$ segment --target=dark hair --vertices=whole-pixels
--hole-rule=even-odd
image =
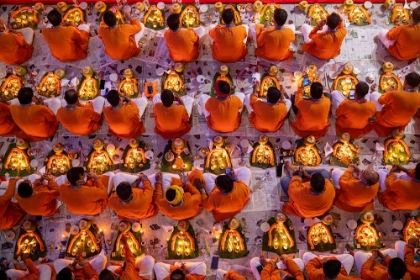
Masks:
[[[316,99],[320,99],[322,97],[323,93],[323,85],[321,83],[317,82],[313,82],[310,87],[310,94],[312,98]]]
[[[47,16],[48,20],[53,26],[57,26],[61,24],[62,18],[61,14],[58,10],[54,9],[50,11]]]
[[[226,175],[218,175],[220,176],[216,177],[216,183],[217,187],[228,193],[232,191],[233,190],[234,182],[232,178],[230,176]]]
[[[276,8],[274,11],[273,17],[278,26],[282,26],[284,25],[287,19],[288,15],[286,10],[280,8]]]
[[[276,103],[280,100],[281,96],[281,94],[279,90],[275,87],[270,87],[267,92],[267,101],[271,103]]]
[[[26,87],[24,87],[20,89],[18,93],[18,99],[21,105],[25,105],[33,103],[32,102],[33,96],[34,96],[32,88]]]
[[[170,275],[170,280],[185,280],[186,277],[184,272],[181,269],[177,269],[173,271]]]
[[[395,279],[399,279],[403,278],[407,271],[407,268],[403,260],[397,257],[391,259],[388,265],[388,270],[391,277]]]
[[[171,14],[167,19],[167,24],[170,30],[175,31],[180,27],[180,18],[179,14]]]
[[[418,163],[417,164],[415,168],[415,173],[414,171],[415,175],[415,178],[418,180],[420,180],[420,162]]]
[[[115,26],[117,22],[116,17],[114,13],[108,10],[109,11],[104,12],[103,16],[103,20],[107,26],[111,27]]]
[[[116,90],[110,90],[107,95],[106,97],[108,102],[109,102],[111,106],[116,106],[118,105],[120,101],[120,97],[118,91]]]
[[[229,83],[225,81],[219,81],[218,84],[218,88],[221,93],[225,94],[229,94],[231,92],[231,88]]]
[[[171,107],[174,101],[174,97],[173,93],[169,90],[165,89],[166,90],[163,90],[161,94],[161,98],[162,102],[165,107]]]
[[[325,276],[330,279],[334,279],[339,275],[341,268],[342,265],[340,261],[336,260],[329,260],[324,264],[323,269],[323,271]]]
[[[321,173],[315,173],[311,175],[310,182],[311,188],[317,193],[321,193],[324,189],[325,183],[325,179],[322,175]]]
[[[337,28],[337,27],[341,22],[341,17],[336,13],[331,13],[327,18],[327,23],[326,23],[329,28],[333,29]]]
[[[76,185],[78,180],[80,180],[80,178],[83,174],[84,176],[84,171],[83,167],[73,167],[68,170],[66,176],[67,176],[67,180],[73,185]]]
[[[369,91],[369,87],[367,83],[363,82],[359,82],[356,86],[355,89],[355,93],[356,93],[358,97],[363,98],[366,96]]]
[[[296,277],[292,276],[294,275],[289,274],[282,280],[296,280]]]
[[[21,182],[18,187],[18,195],[23,198],[27,198],[31,196],[33,192],[33,190],[30,184],[26,182]]]
[[[405,80],[408,85],[412,87],[418,87],[420,83],[420,75],[415,72],[411,72],[405,76]]]
[[[56,280],[72,280],[73,276],[71,269],[67,267],[63,268],[58,274],[57,273]]]
[[[420,22],[420,6],[416,8],[412,11],[412,20],[416,23]]]
[[[223,21],[225,24],[229,24],[233,22],[234,18],[234,11],[231,9],[224,9],[222,13],[222,17]]]
[[[78,101],[78,94],[75,89],[70,89],[65,92],[64,98],[67,103],[68,104],[72,105],[77,103]]]
[[[2,270],[0,270],[0,280],[7,280],[8,279],[7,276],[6,272]]]
[[[114,274],[115,273],[113,273],[107,269],[105,267],[104,271],[103,269],[99,275],[99,280],[116,280],[116,278]]]
[[[174,189],[171,189],[167,190],[165,194],[165,198],[169,201],[173,201],[175,199],[176,195],[176,191]]]
[[[132,193],[132,188],[130,184],[126,182],[122,182],[117,186],[116,191],[117,194],[120,199],[125,200],[129,199]]]

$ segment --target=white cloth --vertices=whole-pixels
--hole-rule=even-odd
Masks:
[[[200,114],[204,114],[205,117],[207,117],[211,114],[205,109],[205,105],[207,101],[211,98],[210,95],[205,94],[201,94],[199,99],[199,103],[198,103],[200,108],[199,111]],[[245,96],[243,93],[239,92],[234,92],[236,93],[231,95],[233,96],[237,96],[241,101],[243,105],[244,103]],[[242,113],[243,107],[238,111]]]
[[[253,111],[253,109],[251,105],[250,104],[251,94],[247,94],[246,96],[245,94],[244,100],[243,102],[249,113]],[[285,104],[287,109],[287,113],[289,111],[292,105],[291,101],[290,100],[285,98],[285,99],[281,100],[286,103]],[[259,100],[263,101],[265,100],[261,99]]]
[[[307,24],[303,24],[301,28],[301,32],[303,36],[305,44],[306,43],[308,43],[312,40],[309,37],[309,35],[314,27]],[[324,25],[323,29],[317,32],[324,32],[328,30],[328,26],[326,25]]]
[[[196,28],[193,28],[194,33],[201,39],[206,33],[205,30],[205,28],[201,26],[200,26]]]
[[[89,262],[93,269],[99,274],[105,267],[107,262],[107,258],[104,254],[104,251],[100,251],[102,252],[91,260]],[[57,274],[64,268],[66,267],[73,262],[73,260],[63,259],[57,259],[54,263],[54,267]]]
[[[334,188],[340,189],[339,181],[341,177],[344,173],[345,171],[341,169],[337,168],[334,168],[332,172],[331,177],[333,184],[336,187]]]
[[[186,262],[185,265],[187,271],[191,274],[203,275],[204,277],[206,274],[206,264],[203,262]],[[154,266],[155,275],[157,280],[162,280],[170,275],[170,264],[159,262],[157,262]],[[175,265],[181,265],[180,263],[176,262]]]
[[[336,113],[336,111],[340,104],[346,99],[344,95],[340,91],[336,90],[335,89],[332,93],[331,91],[332,99],[332,111],[334,118],[337,118]]]
[[[141,256],[136,258],[135,266],[136,266],[139,271],[139,276],[143,279],[147,279],[152,280],[153,278],[153,270],[155,262],[155,260],[152,256],[148,255],[143,255]],[[119,268],[121,267],[119,266],[110,266],[106,268],[113,272]]]
[[[191,97],[187,95],[181,97],[183,103],[187,111],[189,118],[191,115],[194,102],[194,99]],[[161,94],[156,94],[153,98],[153,104],[160,103],[162,102],[161,98]]]
[[[394,41],[396,40],[389,40],[386,36],[389,30],[383,29],[379,31],[378,36],[378,37],[380,40],[384,45],[387,49],[396,42]]]
[[[396,240],[394,247],[395,245],[395,251],[397,252],[397,256],[403,260],[404,260],[404,258],[405,246],[408,244],[403,241],[398,240],[397,242]]]
[[[46,264],[42,264],[38,266],[37,267],[39,271],[39,280],[50,280],[51,278],[52,270],[50,266]],[[25,276],[25,275],[29,274],[28,270],[24,271],[15,269],[10,269],[6,271],[7,276],[12,280],[15,280]]]
[[[130,184],[131,184],[139,177],[136,175],[129,174],[127,173],[122,172],[115,174],[115,176],[113,178],[113,185],[116,189],[121,182],[127,182]],[[154,187],[155,181],[155,176],[154,174],[150,176],[148,176],[148,178],[151,183],[152,187]],[[140,182],[138,186],[139,188],[143,188],[144,187],[142,182]]]
[[[177,174],[167,173],[163,173],[162,178],[162,188],[164,193],[168,187],[171,186],[172,178],[176,178],[181,180],[179,175]],[[184,174],[188,174],[187,172]]]
[[[379,97],[380,99],[381,94],[378,92],[372,92],[370,95],[370,100],[375,103],[376,110],[377,112],[382,111],[383,105],[378,102]]]
[[[140,23],[141,27],[141,29],[138,33],[134,34],[135,43],[136,41],[138,45],[138,47],[140,47],[142,46],[139,46],[139,42],[143,35],[145,31],[145,27],[143,23]]]
[[[354,261],[357,269],[360,275],[363,264],[370,258],[372,254],[368,252],[358,251],[354,253]],[[384,256],[389,256],[392,258],[398,257],[397,256],[397,251],[393,249],[386,249],[384,250],[380,250]]]
[[[28,44],[32,45],[34,37],[34,30],[31,28],[22,28],[24,29],[19,29],[18,32],[21,32],[25,40]]]
[[[378,171],[379,179],[380,191],[382,191],[382,192],[386,190],[386,177],[389,173],[390,172],[386,169],[381,169],[379,170]]]
[[[260,274],[257,269],[257,267],[261,265],[259,257],[255,257],[250,260],[250,267],[255,279],[256,280],[260,280]],[[298,258],[295,258],[293,259],[303,273],[305,266],[305,265],[302,259]],[[278,268],[284,270],[288,268],[282,263],[284,262],[281,261],[276,264]]]
[[[78,27],[79,30],[81,30],[85,31],[89,33],[90,31],[90,26],[87,24],[80,24]]]
[[[61,102],[58,98],[49,98],[44,100],[44,103],[55,115],[60,107],[61,103]]]
[[[216,274],[215,276],[216,280],[222,280],[224,279],[224,275],[228,272],[227,271],[222,269],[218,269],[216,270]]]
[[[249,168],[245,167],[240,167],[242,168],[234,169],[235,176],[236,175],[238,179],[238,180],[243,181],[248,187],[250,186],[251,176],[251,172]],[[210,194],[214,188],[215,186],[215,180],[218,176],[211,173],[204,173],[203,175],[206,185],[207,193]]]
[[[100,114],[102,114],[103,109],[105,102],[105,98],[101,97],[103,96],[99,96],[94,99],[90,101],[87,101],[79,100],[81,103],[86,104],[90,102],[92,102],[92,104],[94,111]],[[61,101],[61,107],[63,107],[67,106],[67,102],[63,98]]]
[[[322,255],[318,256],[310,252],[307,252],[303,254],[303,261],[305,264],[305,265],[312,259],[318,257],[322,259],[328,257],[334,257],[341,262],[345,269],[347,273],[349,276],[354,263],[354,259],[352,255],[348,254],[333,255],[333,254]]]

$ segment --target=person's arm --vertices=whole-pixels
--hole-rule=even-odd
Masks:
[[[85,108],[84,113],[85,111],[86,116],[85,118],[86,120],[90,120],[94,122],[99,122],[101,119],[101,115],[98,113],[92,108]]]
[[[347,111],[348,111],[346,107],[346,102],[342,102],[338,107],[336,110],[336,114],[337,118],[338,118],[342,116],[346,115]]]
[[[90,263],[89,263],[83,267],[83,271],[84,273],[85,279],[90,280],[99,280],[99,276],[95,269],[92,267]]]
[[[266,34],[270,31],[267,30],[264,30],[262,31],[258,34],[257,34],[256,38],[257,36],[257,45],[258,47],[262,47],[264,45],[265,41]]]
[[[318,270],[322,270],[323,268],[323,262],[320,258],[316,257],[307,262],[306,267],[305,266],[309,279],[315,279],[315,275],[316,275]]]
[[[250,100],[250,106],[253,107],[253,106],[258,100],[258,96],[256,92],[255,92],[251,95]]]
[[[124,254],[126,259],[125,262],[125,268],[122,274],[127,274],[127,276],[138,274],[136,272],[136,268],[135,263],[136,261],[134,255],[131,251],[127,243],[124,247],[123,249],[125,254]]]
[[[153,198],[154,203],[159,206],[160,205],[165,204],[166,202],[165,198],[163,196],[162,182],[156,182],[155,185],[155,189],[154,193]]]
[[[361,275],[362,279],[367,280],[376,280],[376,278],[373,269],[376,263],[375,259],[371,257],[362,265],[361,271]]]
[[[415,265],[414,256],[414,246],[408,245],[408,243],[405,247],[404,257],[404,261],[408,271],[412,279],[420,279],[420,267],[419,267]]]
[[[26,275],[22,277],[18,278],[18,280],[38,280],[39,278],[39,271],[38,269],[30,258],[26,258],[25,261],[24,261],[29,273]]]
[[[59,190],[59,186],[54,179],[50,179],[52,180],[49,180],[48,185],[48,187],[50,190],[57,191]]]
[[[130,20],[130,24],[126,24],[124,25],[125,29],[129,34],[129,35],[133,35],[141,31],[142,28],[140,23],[137,19],[133,18],[131,19]]]
[[[191,34],[191,39],[192,43],[196,43],[199,42],[200,38],[199,37],[193,30],[189,30],[190,36]]]
[[[340,178],[339,180],[339,184],[342,189],[347,188],[351,187],[350,186],[349,182],[353,177],[351,168],[347,168],[346,170]]]
[[[278,269],[273,261],[268,261],[261,272],[261,279],[266,280],[271,278],[271,272],[272,274],[275,270],[279,270]]]
[[[84,44],[88,41],[89,37],[85,35],[89,33],[88,32],[83,30],[81,30],[75,27],[72,28],[73,31],[72,38],[74,42],[80,45]]]
[[[217,26],[215,27],[210,30],[209,31],[209,35],[214,41],[215,39],[215,33]]]
[[[292,193],[295,193],[300,194],[298,193],[302,190],[301,186],[302,182],[302,178],[298,176],[293,176],[290,182],[289,181],[288,192],[288,193],[290,197]]]
[[[146,179],[142,181],[143,185],[143,194],[147,197],[153,197],[154,191],[154,190],[149,179]]]
[[[383,104],[384,105],[390,103],[390,102],[392,98],[392,92],[387,92],[383,94],[379,97],[378,102],[379,104]]]
[[[387,32],[386,37],[389,40],[396,40],[399,36],[403,27],[404,26],[397,26],[391,29]]]
[[[56,122],[57,120],[56,116],[55,115],[52,111],[52,110],[45,106],[39,105],[39,108],[42,108],[40,113],[43,115],[48,122]]]
[[[204,209],[205,209],[210,212],[210,211],[214,210],[215,206],[213,202],[214,198],[215,197],[211,194],[209,194],[209,195],[205,197],[202,201]]]
[[[309,35],[309,38],[313,39],[312,40],[316,37],[319,30],[322,30],[317,26],[315,26],[311,31]]]
[[[288,258],[283,261],[283,262],[287,268],[290,274],[294,276],[297,280],[304,280],[304,275],[302,271],[294,260],[290,258]]]
[[[393,190],[397,189],[398,183],[395,183],[395,181],[397,181],[396,175],[392,173],[386,176],[385,184],[386,188],[386,190]]]

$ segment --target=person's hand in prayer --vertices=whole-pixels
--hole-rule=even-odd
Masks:
[[[262,267],[265,267],[267,263],[267,260],[266,259],[262,254],[259,259]]]
[[[22,252],[20,256],[22,261],[24,261],[29,258],[29,254],[28,253]]]
[[[186,185],[188,182],[188,174],[183,172],[179,172],[179,176],[183,184]]]
[[[418,238],[410,238],[408,241],[408,245],[412,246],[414,248],[419,247],[418,244],[418,240],[419,242]]]
[[[95,173],[91,172],[90,171],[87,175],[87,178],[90,179],[94,179],[96,181],[99,179],[97,175]]]
[[[379,255],[379,253],[378,255],[379,250],[375,249],[371,251],[372,257],[373,259],[377,259]]]
[[[8,105],[9,105],[10,102],[6,99],[6,97],[2,95],[1,97],[0,95],[0,102],[5,104]]]
[[[286,254],[282,254],[280,257],[280,260],[284,262],[285,260],[289,258],[290,257]]]
[[[204,190],[205,192],[205,183],[204,181],[197,178],[196,178],[193,183],[194,186],[200,191],[200,190]]]
[[[187,267],[186,269],[185,263],[181,263],[181,269],[184,273],[186,275],[189,273]]]
[[[159,171],[155,174],[155,181],[161,183],[162,181],[162,173],[163,172]]]
[[[389,173],[393,173],[398,172],[398,166],[394,164],[389,172]]]
[[[322,20],[318,23],[317,28],[321,30],[324,26],[326,24],[326,20]]]
[[[54,179],[54,177],[50,174],[43,174],[41,177],[42,180],[45,180],[49,182],[49,181]]]

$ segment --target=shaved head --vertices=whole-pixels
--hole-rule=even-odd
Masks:
[[[367,184],[370,186],[374,185],[375,184],[379,181],[379,176],[377,172],[372,169],[366,169],[363,174],[364,179],[365,179]]]
[[[77,103],[78,101],[78,94],[74,89],[70,89],[65,92],[65,94],[64,98],[67,103],[68,104],[72,105]]]

